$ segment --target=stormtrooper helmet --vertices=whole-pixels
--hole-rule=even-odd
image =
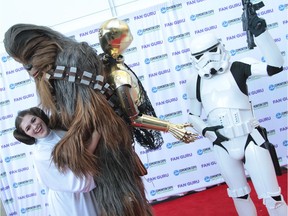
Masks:
[[[228,52],[224,48],[224,47],[216,37],[212,34],[206,34],[193,38],[190,44],[191,56],[192,62],[197,70],[200,77],[207,78],[211,78],[212,75],[224,73],[227,68],[229,64],[229,56]]]

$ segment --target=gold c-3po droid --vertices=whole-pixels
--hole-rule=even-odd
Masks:
[[[126,117],[131,125],[136,128],[140,128],[165,132],[169,132],[176,138],[186,143],[194,142],[198,134],[189,133],[185,128],[192,125],[190,124],[174,124],[164,120],[157,118],[151,105],[148,97],[138,78],[134,73],[124,62],[124,57],[121,55],[132,42],[133,38],[128,25],[124,21],[114,18],[103,23],[100,28],[99,33],[99,38],[100,44],[104,52],[102,55],[102,59],[105,66],[105,71],[107,75],[107,81],[114,90],[114,95],[118,98],[120,106],[119,108],[124,116]],[[150,107],[151,113],[155,115],[144,114],[148,107]]]

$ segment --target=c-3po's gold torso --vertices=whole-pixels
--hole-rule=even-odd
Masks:
[[[108,75],[107,77],[107,81],[113,89],[116,89],[124,85],[129,85],[131,89],[130,90],[130,94],[132,98],[134,103],[138,106],[140,106],[141,105],[140,98],[141,97],[139,88],[138,81],[134,74],[125,67],[124,62],[124,58],[120,55],[116,60],[114,64],[110,64],[106,66],[105,65],[105,70]]]

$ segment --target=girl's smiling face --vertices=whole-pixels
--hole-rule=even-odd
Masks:
[[[38,117],[33,115],[28,114],[24,116],[22,121],[20,125],[20,127],[25,133],[27,135],[36,139],[43,138],[47,136],[49,134],[50,130],[43,120],[42,119]]]

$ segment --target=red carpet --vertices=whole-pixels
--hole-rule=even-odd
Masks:
[[[224,183],[220,185],[212,187],[201,192],[191,193],[181,197],[174,198],[170,198],[161,202],[155,203],[153,205],[155,216],[189,216],[193,215],[208,216],[237,216],[236,209],[235,211],[232,199],[228,197],[226,191],[227,185]],[[249,183],[252,189],[251,196],[252,200],[253,200],[257,210],[258,216],[268,216],[267,211],[261,200],[258,199],[250,180]],[[280,186],[284,197],[287,204],[287,169],[284,169],[281,176],[276,177]]]

